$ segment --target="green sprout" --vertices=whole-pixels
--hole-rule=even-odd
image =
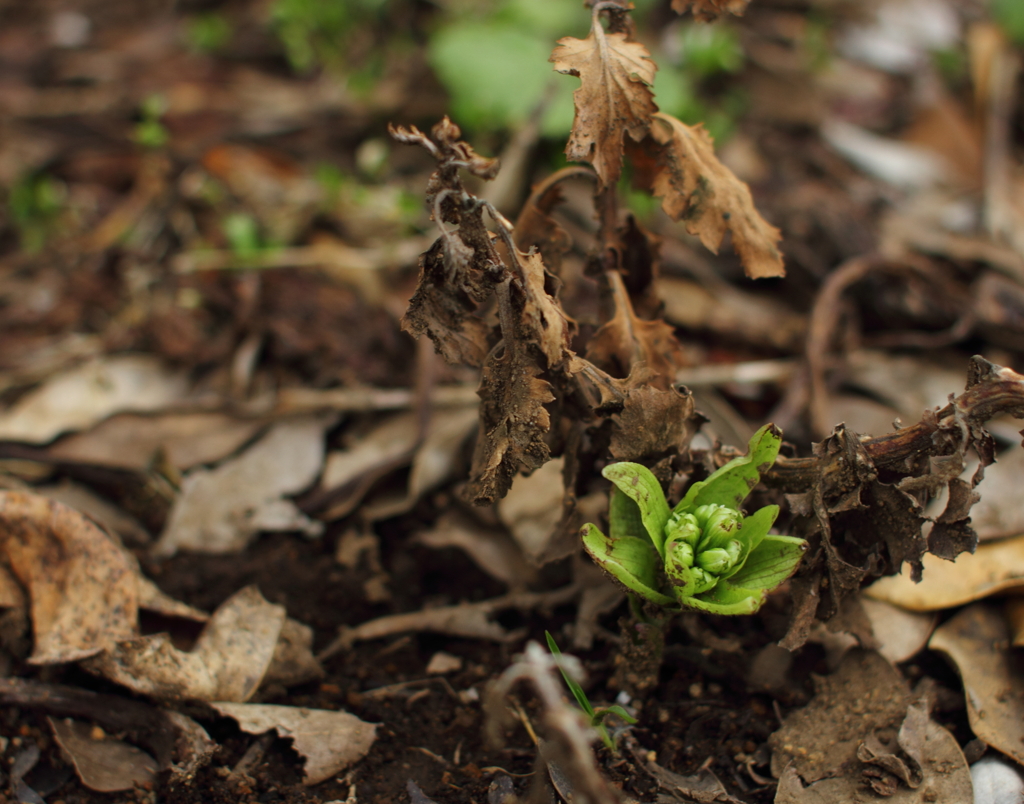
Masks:
[[[605,722],[608,716],[613,715],[631,725],[639,722],[634,718],[621,706],[616,704],[608,707],[599,707],[595,709],[590,703],[586,694],[582,688],[566,671],[560,662],[559,669],[565,682],[580,707],[589,718],[589,725],[596,730],[605,746],[614,753],[618,752]],[[545,631],[546,640],[551,654],[558,659],[563,655],[550,632]]]
[[[635,594],[668,609],[692,608],[726,616],[756,613],[771,592],[793,574],[808,544],[800,538],[768,534],[779,512],[778,505],[766,506],[745,517],[739,507],[775,460],[781,444],[781,432],[773,425],[765,425],[750,440],[748,454],[733,460],[702,481],[693,484],[678,505],[670,509],[660,484],[647,467],[625,461],[608,465],[601,474],[614,483],[610,504],[610,537],[588,522],[581,531],[584,547],[598,565]]]

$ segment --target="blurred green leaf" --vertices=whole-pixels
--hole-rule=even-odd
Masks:
[[[1009,38],[1018,44],[1024,44],[1024,2],[1020,0],[991,0],[991,12],[993,17]]]
[[[542,122],[542,132],[549,136],[563,136],[571,129],[573,85],[558,79],[547,60],[555,43],[542,35],[495,21],[483,22],[468,20],[446,24],[437,30],[429,43],[429,59],[439,78],[452,95],[453,118],[462,125],[484,131],[524,124],[548,91],[554,93]]]
[[[231,39],[233,32],[231,22],[222,14],[212,12],[197,16],[188,21],[186,28],[186,33],[189,46],[194,50],[201,53],[214,53],[225,47]]]

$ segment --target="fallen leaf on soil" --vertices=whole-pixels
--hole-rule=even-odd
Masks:
[[[183,478],[180,495],[170,513],[168,523],[155,548],[157,555],[169,556],[182,549],[211,553],[225,553],[243,549],[257,532],[264,530],[297,530],[309,535],[319,535],[322,525],[307,518],[285,495],[297,493],[310,486],[321,470],[325,452],[324,434],[333,422],[333,417],[318,416],[299,418],[278,423],[259,441],[240,455],[212,470],[196,469]]]
[[[332,519],[347,515],[358,505],[373,484],[384,475],[412,463],[405,493],[387,504],[387,515],[392,516],[410,509],[420,497],[450,478],[459,463],[463,446],[476,429],[478,418],[478,405],[474,404],[432,410],[425,434],[421,439],[421,415],[412,412],[392,416],[382,421],[364,434],[354,436],[350,449],[329,452],[320,484],[328,496],[333,490],[343,495],[333,499],[323,518]],[[377,512],[372,512],[370,519],[377,518]]]
[[[47,717],[48,721],[64,756],[73,766],[82,783],[91,790],[102,792],[113,792],[153,785],[157,779],[158,764],[154,758],[140,749],[123,741],[109,737],[99,728],[85,722]]]
[[[526,558],[535,566],[542,564],[542,558],[557,533],[556,528],[562,517],[564,491],[563,476],[564,459],[559,458],[548,462],[528,476],[520,475],[515,477],[506,496],[498,502],[497,508],[500,519],[509,529]]]
[[[785,276],[782,257],[777,247],[782,234],[766,222],[756,210],[748,187],[720,162],[714,153],[712,139],[701,125],[691,127],[668,115],[658,112],[651,127],[652,138],[662,146],[651,188],[655,196],[661,198],[664,211],[675,221],[684,221],[688,232],[699,237],[704,246],[716,254],[727,229],[732,232],[734,248],[740,257],[748,278]]]
[[[29,597],[34,637],[34,649],[29,661],[35,664],[49,664],[75,661],[95,654],[135,633],[138,599],[135,567],[119,545],[115,544],[99,527],[79,512],[41,496],[25,492],[0,491],[0,555]]]
[[[607,33],[595,16],[589,36],[584,40],[568,37],[560,39],[550,58],[557,72],[580,77],[581,85],[574,93],[575,116],[570,137],[565,150],[566,157],[571,161],[581,161],[591,163],[605,187],[614,186],[620,176],[623,158],[623,138],[626,133],[638,143],[648,131],[652,116],[658,111],[651,90],[657,68],[643,44],[629,40],[624,32]]]
[[[536,579],[536,570],[525,560],[519,546],[498,528],[486,528],[455,512],[451,512],[442,515],[433,528],[415,535],[412,541],[434,549],[440,549],[452,547],[463,550],[478,566],[494,578],[504,583],[512,590],[523,589]]]
[[[927,613],[911,612],[886,602],[862,597],[860,604],[869,621],[880,654],[891,663],[896,664],[910,659],[926,646],[937,622],[937,615]],[[848,632],[831,633],[823,624],[810,641],[821,642],[825,648],[830,666],[838,666],[841,655],[858,644],[857,638]]]
[[[970,773],[966,762],[953,735],[929,719],[926,700],[914,700],[903,676],[877,653],[859,650],[848,653],[839,669],[830,676],[815,678],[816,695],[809,705],[788,715],[781,729],[768,739],[773,751],[771,766],[773,775],[781,779],[775,800],[777,804],[811,804],[858,800],[865,784],[891,801],[906,804],[939,801],[970,801],[971,795]]]
[[[958,606],[1002,592],[1024,587],[1024,535],[1011,539],[980,544],[974,554],[961,553],[953,563],[927,554],[923,557],[924,570],[923,581],[915,584],[909,576],[903,575],[881,578],[865,590],[866,595],[877,600],[882,600],[912,611],[934,611]]]
[[[126,413],[113,416],[85,432],[74,434],[60,440],[48,450],[48,454],[61,460],[141,470],[148,468],[158,452],[162,452],[169,464],[183,472],[198,465],[214,463],[233,453],[252,438],[267,422],[257,419],[241,419],[220,413],[197,412],[193,413],[167,413],[148,416]]]
[[[280,631],[271,661],[262,680],[261,685],[275,684],[289,687],[324,677],[324,670],[313,654],[312,649],[314,634],[310,627],[291,618],[286,618]]]
[[[682,15],[691,8],[695,18],[702,21],[709,22],[716,20],[721,14],[728,13],[736,15],[742,15],[751,0],[672,0],[672,8],[678,14]]]
[[[346,712],[260,704],[225,703],[217,702],[210,705],[217,711],[236,720],[243,731],[257,736],[273,729],[281,738],[292,738],[294,750],[306,759],[303,782],[307,785],[318,784],[363,758],[376,739],[376,725],[365,722]]]
[[[1016,652],[1009,646],[1009,634],[1004,617],[999,610],[984,604],[975,604],[963,610],[936,630],[929,642],[929,648],[946,653],[959,670],[963,682],[970,727],[978,738],[1020,763],[1024,761],[1024,680],[1017,669]]]
[[[181,651],[175,647],[166,633],[125,640],[83,663],[86,669],[142,694],[165,700],[245,701],[257,690],[271,665],[286,617],[284,607],[267,602],[254,586],[242,589],[222,604],[211,616],[191,651]]]
[[[184,373],[171,371],[157,358],[151,355],[132,354],[115,356],[94,360],[53,377],[41,386],[22,397],[10,408],[0,414],[0,439],[42,443],[49,442],[61,433],[86,429],[112,414],[124,411],[140,411],[161,410],[185,399],[188,389]]]
[[[931,804],[935,802],[974,802],[970,771],[955,738],[950,732],[933,721],[928,721],[926,728],[924,746],[924,782],[915,789],[899,786],[890,794],[892,782],[881,788],[881,794],[869,793],[870,800],[890,802],[894,804]],[[795,767],[791,765],[783,772],[774,800],[775,804],[836,804],[840,802],[855,802],[864,800],[865,783],[857,777],[826,778],[805,787]]]

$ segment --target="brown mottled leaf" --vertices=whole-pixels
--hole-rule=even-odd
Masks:
[[[755,279],[785,275],[782,256],[777,246],[781,233],[766,222],[756,210],[748,187],[717,159],[714,152],[712,139],[701,125],[691,127],[666,114],[657,113],[651,128],[652,137],[661,147],[652,186],[653,194],[662,199],[663,210],[674,220],[685,222],[688,233],[698,236],[706,247],[716,254],[727,229],[732,233],[733,246],[740,256],[747,276]]]
[[[429,335],[437,350],[449,363],[481,366],[488,350],[488,326],[474,313],[489,291],[482,274],[471,267],[472,250],[464,244],[457,234],[439,238],[421,258],[419,285],[402,320],[402,328],[414,336]]]
[[[570,334],[570,321],[554,298],[546,292],[545,285],[547,273],[539,252],[525,255],[515,255],[515,260],[520,265],[524,298],[522,308],[522,335],[528,335],[545,356],[548,368],[553,368],[563,363],[567,352]]]
[[[664,390],[645,384],[627,390],[622,413],[612,418],[613,426],[610,447],[610,454],[618,460],[646,462],[656,460],[671,450],[685,448],[696,431],[700,418],[695,409],[692,395],[672,389]]]
[[[475,504],[489,504],[505,495],[520,468],[536,469],[549,459],[550,453],[544,438],[550,428],[550,415],[543,405],[555,399],[550,384],[539,377],[541,371],[523,345],[508,337],[503,349],[489,358],[484,367],[479,394],[481,398],[480,432],[474,453],[468,493]]]
[[[677,371],[685,362],[680,344],[675,337],[673,328],[661,319],[647,321],[636,316],[620,275],[612,272],[609,277],[615,313],[595,334],[588,344],[587,358],[612,375],[623,378],[640,369],[644,370],[651,385],[664,390],[669,388]]]
[[[529,252],[533,247],[539,251],[545,265],[554,273],[559,273],[562,257],[571,249],[572,241],[568,233],[550,216],[551,210],[563,200],[560,186],[552,182],[556,177],[552,177],[533,189],[530,197],[524,205],[515,223],[513,235],[516,246],[523,252]],[[580,170],[580,168],[572,168],[568,170]]]
[[[596,16],[590,34],[583,40],[570,37],[561,38],[550,59],[556,71],[580,77],[582,86],[574,92],[575,118],[565,153],[569,160],[590,162],[605,186],[614,185],[620,175],[623,156],[623,137],[626,132],[634,141],[640,141],[648,132],[652,116],[658,111],[651,90],[657,68],[644,45],[629,40],[626,34],[619,32],[605,32]]]
[[[730,13],[738,16],[743,14],[749,4],[750,0],[672,0],[672,8],[676,13],[681,15],[692,9],[695,18],[702,21],[713,21],[725,13]]]

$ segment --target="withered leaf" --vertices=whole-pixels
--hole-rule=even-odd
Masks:
[[[702,21],[713,21],[723,14],[730,13],[738,16],[743,14],[749,4],[750,0],[672,0],[672,8],[676,13],[681,15],[692,9],[695,18]]]
[[[481,398],[480,429],[475,448],[468,491],[470,499],[477,505],[489,504],[505,495],[520,468],[531,470],[543,465],[551,456],[544,438],[550,428],[550,415],[543,405],[554,400],[551,385],[539,377],[541,371],[524,345],[509,336],[501,350],[491,356],[484,365],[479,393]]]
[[[587,358],[614,376],[622,378],[629,376],[636,370],[645,370],[651,386],[667,391],[678,369],[685,364],[683,352],[671,326],[662,320],[643,320],[636,316],[620,274],[612,271],[608,276],[615,314],[593,336],[588,344]]]
[[[79,512],[44,497],[21,491],[2,491],[0,495],[0,557],[10,568],[13,575],[28,593],[35,640],[30,662],[38,665],[75,661],[93,655],[134,634],[138,607],[138,578],[136,569],[123,550],[95,524]]]
[[[566,171],[577,171],[581,168],[569,168],[564,171],[560,171],[533,189],[530,197],[524,205],[515,223],[513,234],[515,244],[523,253],[535,248],[540,252],[544,264],[553,272],[557,274],[560,268],[562,256],[571,248],[572,240],[568,233],[551,216],[551,211],[563,200],[560,186],[555,183]]]
[[[630,41],[625,33],[606,33],[596,17],[590,33],[585,40],[569,37],[561,38],[550,59],[557,72],[581,77],[581,87],[574,92],[575,118],[565,153],[569,160],[589,162],[594,168],[604,186],[614,185],[621,174],[624,132],[638,142],[648,133],[652,116],[658,111],[651,90],[657,68],[646,48],[641,43]]]
[[[661,147],[652,187],[655,196],[661,198],[664,211],[674,220],[684,222],[689,233],[700,238],[705,247],[716,254],[727,229],[732,233],[733,244],[740,257],[748,278],[782,277],[785,273],[781,254],[777,246],[782,234],[775,228],[768,224],[756,210],[748,187],[715,157],[712,138],[701,125],[690,127],[669,115],[658,112],[651,126],[651,136]]]
[[[414,336],[429,335],[436,349],[449,363],[481,366],[489,349],[487,325],[474,314],[479,304],[488,296],[489,287],[482,273],[471,266],[472,252],[455,233],[438,239],[429,250],[421,256],[419,285],[402,320],[402,328]]]
[[[627,391],[624,407],[621,414],[613,417],[613,427],[610,445],[611,455],[618,460],[633,461],[656,459],[671,450],[685,447],[692,437],[700,421],[695,409],[692,395],[672,389],[664,390],[644,384]]]
[[[570,321],[556,300],[546,292],[545,285],[546,270],[539,253],[513,255],[521,270],[522,290],[525,297],[522,306],[522,329],[524,335],[529,333],[531,339],[545,356],[548,368],[555,368],[564,362],[570,337]]]

